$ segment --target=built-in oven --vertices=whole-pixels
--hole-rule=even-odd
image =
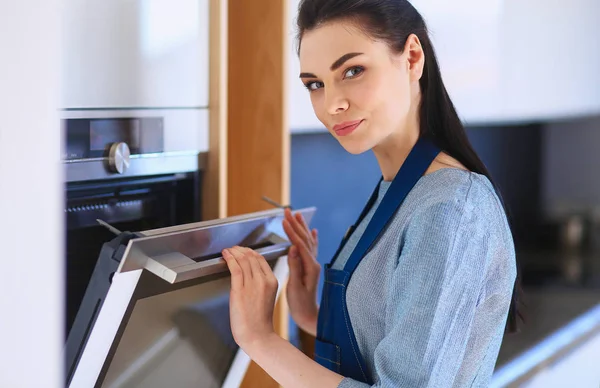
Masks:
[[[114,234],[100,222],[104,222],[122,231],[139,231],[167,227],[201,220],[200,208],[202,175],[206,161],[206,112],[199,110],[65,110],[63,117],[65,200],[64,211],[66,230],[65,236],[66,298],[66,335],[68,335],[88,285],[102,245],[114,238]]]

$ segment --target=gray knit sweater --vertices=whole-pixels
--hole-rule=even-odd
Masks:
[[[376,387],[483,387],[488,385],[494,369],[503,335],[516,274],[514,245],[504,212],[490,182],[484,175],[448,167],[424,176],[418,181],[373,247],[362,260],[351,278],[347,291],[347,304],[352,325],[362,355]],[[382,182],[377,202],[350,238],[333,265],[334,269],[342,269],[391,182]],[[345,377],[339,388],[363,388],[369,386]]]

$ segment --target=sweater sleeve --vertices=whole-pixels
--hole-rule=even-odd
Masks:
[[[373,377],[377,387],[452,387],[463,363],[467,344],[473,345],[473,341],[489,341],[489,338],[474,338],[473,327],[478,322],[475,315],[484,287],[487,265],[490,255],[490,230],[494,229],[469,200],[468,194],[463,200],[451,199],[417,211],[402,237],[404,242],[386,297],[385,336],[375,349]],[[363,388],[369,385],[346,378],[339,384],[341,388]],[[499,314],[495,326],[504,325],[504,314]]]

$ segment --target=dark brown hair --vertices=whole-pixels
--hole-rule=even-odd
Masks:
[[[370,36],[386,43],[396,52],[402,52],[409,36],[414,33],[420,41],[425,55],[423,74],[420,80],[421,98],[419,113],[420,136],[429,138],[441,149],[459,161],[470,170],[486,176],[494,186],[507,215],[507,208],[498,189],[485,165],[474,150],[467,136],[463,125],[444,85],[438,63],[424,19],[408,0],[302,0],[299,6],[297,22],[297,40],[299,53],[302,38],[304,33],[328,22],[346,20],[354,23]],[[517,264],[517,277],[514,288],[507,323],[507,332],[518,331],[517,316],[521,316],[518,307],[521,292],[519,269]]]

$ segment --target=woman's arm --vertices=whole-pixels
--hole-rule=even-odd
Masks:
[[[250,358],[253,360],[281,385],[287,388],[312,388],[316,387],[331,388],[339,387],[338,386],[344,377],[327,369],[309,358],[294,346],[274,333],[258,341],[254,344],[248,347],[246,351]]]
[[[487,386],[493,370],[505,325],[515,276],[514,257],[502,214],[495,210],[495,204],[481,188],[472,187],[465,200],[449,198],[417,210],[401,237],[404,241],[396,266],[386,281],[385,308],[383,337],[374,348],[372,372],[376,387],[421,388]],[[343,379],[339,388],[364,388],[369,387],[352,379]],[[350,291],[348,305],[360,306],[362,289],[354,297]],[[377,327],[360,327],[362,333],[376,335]]]
[[[253,360],[281,385],[287,388],[312,388],[317,387],[336,388],[344,377],[331,371],[312,360],[291,344],[277,335],[273,328],[273,313],[276,293],[278,286],[277,281],[269,265],[263,257],[251,249],[239,247],[223,250],[223,256],[231,273],[230,314],[232,333],[236,342],[246,353]]]
[[[422,211],[414,217],[406,232],[405,241],[398,264],[387,288],[385,323],[385,336],[375,348],[373,376],[377,387],[386,386],[417,388],[451,386],[484,385],[493,370],[508,310],[515,274],[513,244],[503,237],[504,220],[494,210],[494,203],[478,197],[472,189],[465,202],[451,199]],[[232,275],[230,306],[232,332],[237,343],[250,357],[281,385],[294,388],[313,387],[365,388],[370,386],[336,374],[318,364],[274,333],[272,321],[277,281],[264,258],[250,249],[237,247],[223,253]]]

